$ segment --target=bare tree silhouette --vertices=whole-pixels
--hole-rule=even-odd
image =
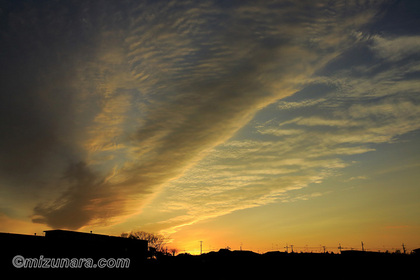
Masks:
[[[174,248],[170,249],[169,252],[171,252],[174,257],[175,255],[178,251],[178,249]]]
[[[147,240],[150,247],[154,248],[157,252],[163,252],[163,248],[164,246],[167,242],[168,238],[160,234],[151,233],[143,231],[133,231],[129,233],[122,233],[121,236],[122,237],[134,239]]]

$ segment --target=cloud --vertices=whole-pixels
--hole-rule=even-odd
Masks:
[[[322,102],[326,100],[324,99],[317,99],[315,100],[306,100],[299,102],[294,102],[280,101],[279,104],[279,108],[282,109],[292,109],[304,107],[308,107],[313,106]]]
[[[104,216],[105,212],[109,213],[111,209],[109,209],[110,203],[105,200],[107,198],[111,199],[109,194],[104,194],[107,190],[105,182],[101,181],[83,162],[81,162],[69,166],[64,175],[61,184],[68,184],[68,189],[57,199],[51,204],[40,204],[34,208],[34,215],[32,220],[37,223],[45,223],[60,228],[64,227],[66,228],[77,229],[91,221],[91,219]],[[118,199],[114,196],[112,199],[114,202]],[[105,208],[100,206],[107,206]]]
[[[319,126],[340,127],[346,127],[357,126],[358,124],[359,123],[350,120],[342,119],[326,119],[318,117],[312,117],[310,118],[302,118],[296,121],[296,124],[306,126]]]
[[[383,37],[378,35],[372,37],[373,42],[372,47],[373,51],[380,57],[394,62],[410,56],[419,54],[418,46],[420,43],[420,36],[400,36],[392,38]]]
[[[375,151],[375,145],[381,143],[392,143],[398,140],[399,136],[412,131],[420,129],[419,125],[418,104],[404,100],[386,99],[378,103],[349,105],[347,109],[335,108],[326,114],[323,110],[323,118],[318,117],[298,118],[286,123],[279,123],[274,120],[254,127],[254,131],[264,136],[271,135],[270,141],[259,139],[230,140],[216,147],[203,159],[177,179],[167,184],[163,193],[164,201],[157,201],[160,211],[176,214],[167,221],[164,216],[158,229],[170,234],[199,221],[228,214],[232,212],[277,202],[290,202],[298,200],[307,200],[324,194],[316,192],[312,194],[295,194],[294,191],[309,187],[314,184],[319,184],[329,178],[342,173],[339,171],[354,164],[345,157],[354,156]],[[368,177],[360,175],[347,178],[342,181],[364,180]],[[182,220],[177,219],[176,212],[182,210]]]
[[[348,181],[359,180],[365,180],[368,178],[365,176],[354,176],[356,177],[352,177],[348,179]]]
[[[246,126],[248,131],[213,148],[204,158],[178,178],[168,183],[162,196],[166,200],[155,202],[166,212],[182,210],[182,220],[172,217],[165,222],[164,217],[160,229],[172,233],[201,220],[216,217],[240,210],[276,202],[288,202],[300,199],[307,200],[322,194],[315,192],[311,195],[300,195],[294,196],[293,191],[319,183],[333,176],[343,169],[353,164],[345,156],[355,156],[376,150],[377,144],[400,142],[400,136],[420,129],[419,118],[418,79],[413,78],[418,71],[417,59],[410,60],[418,53],[411,45],[417,39],[411,38],[406,42],[404,36],[394,39],[378,40],[383,46],[379,47],[376,41],[380,38],[376,35],[372,38],[360,36],[354,45],[331,60],[311,77],[301,81],[307,81],[301,92],[317,83],[333,87],[320,94],[316,91],[311,92],[277,101],[274,105],[260,111],[261,121],[256,118]],[[390,56],[392,52],[386,42],[401,39],[401,45],[397,56]],[[367,176],[351,176],[343,181],[365,180]],[[368,58],[361,60],[346,60],[355,57],[360,51]],[[323,71],[335,68],[334,63],[341,64],[339,71]],[[393,42],[390,46],[397,48]]]
[[[24,190],[29,195],[24,201],[33,207],[32,220],[55,227],[76,229],[91,224],[113,223],[120,218],[137,213],[171,181],[200,179],[184,175],[207,156],[218,155],[210,169],[226,168],[226,172],[207,179],[215,184],[208,190],[214,197],[201,216],[208,217],[273,201],[285,191],[321,181],[332,169],[346,166],[340,159],[308,159],[307,136],[319,136],[315,133],[304,136],[298,132],[304,127],[321,125],[347,128],[350,122],[321,118],[312,121],[302,118],[294,123],[299,128],[260,127],[259,134],[289,138],[281,144],[238,142],[236,146],[222,146],[253,118],[257,112],[266,106],[298,91],[314,81],[313,74],[356,42],[354,32],[373,19],[376,9],[374,5],[315,3],[257,2],[226,4],[218,2],[193,3],[185,1],[162,2],[110,1],[85,1],[80,5],[70,1],[65,3],[12,5],[1,11],[5,15],[0,39],[6,55],[2,56],[1,85],[1,129],[9,135],[0,140],[2,186],[11,192]],[[362,84],[350,83],[346,77],[339,77],[335,83],[352,87],[358,94],[362,85],[372,88],[394,72],[390,69],[380,77],[363,80]],[[331,100],[327,99],[289,104],[291,109],[321,106]],[[228,165],[239,165],[239,157],[248,158],[251,163],[248,175]],[[340,150],[344,154],[359,153],[369,149],[361,144],[354,150]],[[232,153],[225,159],[214,147],[230,148]],[[416,89],[416,83],[407,83],[403,86],[392,84],[401,90]],[[350,143],[348,131],[334,141],[342,143]],[[204,188],[190,194],[197,196],[197,203],[204,204],[204,199],[198,199]],[[382,85],[380,95],[391,91],[388,86]],[[320,139],[320,153],[329,153]],[[386,137],[390,135],[375,131],[373,136]],[[292,142],[302,145],[302,153],[291,155],[300,147]],[[271,166],[263,168],[263,162],[268,160]],[[237,187],[239,183],[247,187],[246,191]],[[404,72],[413,72],[414,64]],[[354,107],[352,113],[364,109]],[[248,146],[247,150],[240,149],[241,145]],[[277,188],[281,176],[281,188]],[[285,157],[280,160],[273,155]]]
[[[281,122],[276,128],[258,129],[276,136],[289,135],[281,132],[290,130],[308,134],[312,137],[322,138],[327,145],[346,144],[379,143],[388,143],[392,142],[400,135],[419,129],[418,120],[420,116],[419,105],[418,100],[410,100],[403,97],[401,98],[385,98],[378,102],[365,103],[361,104],[357,103],[349,106],[341,104],[338,108],[331,110],[328,117],[313,116],[296,118],[289,121]],[[318,130],[314,131],[314,127],[318,127]]]

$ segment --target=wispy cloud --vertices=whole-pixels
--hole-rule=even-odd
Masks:
[[[401,60],[414,55],[418,55],[418,46],[420,43],[420,36],[398,36],[389,38],[376,35],[372,37],[372,48],[376,55],[382,58],[389,60],[393,62]]]
[[[178,179],[169,184],[165,190],[165,201],[161,207],[165,209],[175,205],[179,209],[183,209],[183,221],[178,223],[174,220],[160,229],[170,233],[179,230],[184,226],[209,218],[223,215],[239,210],[277,202],[289,202],[299,200],[307,200],[322,195],[321,193],[307,194],[295,196],[291,191],[305,188],[313,184],[322,183],[325,179],[339,174],[340,170],[353,164],[342,156],[356,155],[375,151],[375,144],[398,142],[398,136],[420,128],[418,121],[420,117],[417,113],[420,107],[404,100],[397,104],[394,100],[386,100],[378,104],[349,106],[347,110],[340,109],[329,111],[329,118],[324,114],[323,119],[315,118],[312,123],[310,118],[299,118],[285,124],[275,127],[275,122],[268,122],[267,127],[260,125],[254,128],[257,133],[277,137],[270,141],[262,140],[241,140],[229,141],[217,147],[202,161]],[[364,180],[368,177],[360,175],[351,177],[343,181]],[[375,118],[376,114],[381,114],[381,118]],[[407,107],[411,110],[400,110]],[[335,117],[341,115],[341,120]],[[319,126],[316,131],[313,126]]]
[[[308,107],[316,105],[326,100],[324,99],[316,99],[314,100],[306,100],[298,102],[294,102],[280,101],[279,104],[279,108],[282,109],[292,109],[304,107]]]
[[[324,94],[307,99],[281,100],[276,103],[279,117],[258,123],[249,130],[253,130],[252,139],[242,139],[230,140],[216,147],[200,162],[177,179],[168,184],[164,191],[165,202],[160,206],[164,209],[183,209],[182,221],[171,218],[171,222],[162,227],[167,232],[174,232],[185,226],[211,217],[215,217],[239,210],[280,201],[287,202],[301,199],[306,200],[323,194],[317,193],[293,197],[291,192],[323,181],[352,164],[344,156],[352,156],[375,151],[376,144],[397,142],[400,135],[420,129],[419,118],[418,79],[409,78],[417,72],[416,62],[407,61],[412,55],[418,55],[418,51],[411,47],[416,38],[411,38],[396,56],[390,56],[391,52],[386,45],[390,39],[377,36],[356,37],[354,49],[344,51],[331,60],[313,76],[300,80],[309,87],[315,82],[333,84],[334,88]],[[346,61],[338,71],[326,71],[337,67],[338,62],[344,61],[351,51],[358,50],[362,47],[374,61]],[[367,176],[352,176],[346,181],[365,180]],[[392,64],[397,61],[406,61],[400,64]]]
[[[215,1],[197,3],[185,1],[158,2],[85,1],[81,6],[72,2],[18,6],[3,10],[7,17],[0,39],[7,55],[1,57],[5,70],[1,70],[2,90],[11,94],[1,94],[1,129],[9,135],[0,139],[2,185],[11,193],[25,191],[33,211],[33,221],[45,223],[52,227],[77,228],[91,224],[106,224],[137,213],[166,186],[170,197],[165,210],[184,208],[184,214],[169,221],[174,226],[276,201],[288,191],[320,182],[336,170],[349,165],[338,156],[358,154],[374,150],[369,144],[389,142],[399,135],[418,128],[418,102],[407,95],[418,90],[418,81],[406,78],[419,69],[414,62],[382,68],[362,64],[356,69],[366,75],[355,79],[353,70],[338,69],[334,62],[343,57],[348,49],[363,44],[380,59],[392,62],[414,55],[416,38],[361,37],[360,29],[374,19],[379,7],[373,4],[313,2],[293,3],[282,1],[224,3]],[[278,112],[333,107],[330,114],[304,114],[287,119],[279,119],[251,128],[257,140],[228,141],[263,108],[312,84],[328,82],[338,89],[319,98],[277,102]],[[384,98],[378,105],[346,103],[349,99]],[[391,56],[401,38],[405,42],[398,57]],[[391,99],[401,90],[407,94],[406,99]],[[323,75],[333,68],[333,74]]]

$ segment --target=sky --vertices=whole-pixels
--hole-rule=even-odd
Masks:
[[[302,251],[318,250],[324,246],[332,250],[342,247],[361,249],[361,240],[371,250],[402,249],[403,242],[409,250],[420,247],[420,93],[420,3],[416,1],[104,1],[14,1],[0,0],[0,231],[33,234],[49,229],[68,229],[116,235],[139,230],[163,234],[180,252],[198,253],[202,240],[204,252],[226,247],[259,251],[282,250],[289,244]]]

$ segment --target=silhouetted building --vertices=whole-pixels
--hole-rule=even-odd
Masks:
[[[7,261],[11,263],[11,257],[18,255],[26,256],[30,257],[34,256],[38,256],[43,253],[44,253],[47,245],[46,240],[43,236],[29,235],[18,234],[6,233],[0,233],[0,247],[2,260],[8,258]]]
[[[420,256],[420,248],[417,248],[411,251],[413,251],[413,254],[417,255],[415,256]]]
[[[141,258],[147,258],[148,242],[145,240],[132,239],[98,234],[61,230],[46,230],[45,233],[45,237],[48,242],[48,247],[49,253],[56,255],[69,255],[81,257],[105,257],[103,258],[129,257],[138,259]]]
[[[132,239],[120,237],[63,230],[46,230],[44,236],[27,235],[6,233],[0,233],[1,261],[10,265],[13,257],[19,255],[25,257],[38,257],[40,256],[56,258],[91,258],[97,261],[99,258],[130,258],[132,264],[146,259],[148,252],[148,242],[145,240]]]

